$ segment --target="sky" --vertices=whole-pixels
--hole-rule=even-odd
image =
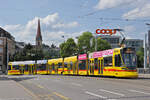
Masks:
[[[35,40],[37,28],[38,19],[40,19],[41,25],[41,31],[43,39],[43,43],[49,45],[53,44],[58,45],[69,38],[74,38],[74,39],[80,35],[84,32],[89,31],[94,34],[97,29],[109,29],[120,28],[124,30],[124,34],[127,38],[144,39],[144,35],[150,28],[150,26],[147,26],[146,23],[150,23],[150,0],[0,0],[1,4],[0,9],[0,27],[11,33],[15,38],[16,41],[24,42],[28,43],[35,44]],[[119,31],[117,34],[119,35]],[[64,38],[61,37],[64,36]]]

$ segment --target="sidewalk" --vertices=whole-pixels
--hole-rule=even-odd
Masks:
[[[150,74],[139,74],[139,78],[150,78]]]
[[[0,100],[33,100],[31,96],[20,86],[19,85],[19,84],[12,80],[6,80],[2,79],[1,81],[0,79]]]

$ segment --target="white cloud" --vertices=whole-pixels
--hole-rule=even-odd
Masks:
[[[110,8],[117,7],[117,6],[131,4],[129,3],[133,2],[137,0],[99,0],[98,4],[94,7],[99,10]]]
[[[84,32],[86,31],[72,32],[74,33],[67,33],[63,31],[51,31],[53,32],[47,31],[45,31],[43,32],[47,34],[43,34],[43,37],[44,43],[51,44],[51,43],[55,43],[55,45],[59,46],[60,43],[67,40],[69,38],[74,38],[77,43],[76,38],[76,37],[80,35]],[[61,37],[64,36],[64,38]],[[45,38],[48,37],[50,38]]]
[[[130,32],[132,32],[136,30],[135,26],[131,25],[127,25],[129,26],[126,26],[123,28],[125,31],[129,33]]]
[[[11,31],[15,30],[20,29],[21,25],[19,24],[15,25],[6,25],[3,27],[7,30]]]
[[[70,28],[75,27],[79,25],[78,22],[75,21],[73,22],[65,24],[63,23],[58,23],[52,26],[52,28]]]
[[[123,18],[133,19],[137,18],[150,17],[150,2],[148,3],[147,3],[140,7],[138,7],[128,12],[123,15]]]
[[[42,19],[41,17],[41,22],[44,24],[49,25],[55,22],[59,17],[58,13],[54,13],[54,14],[46,16],[46,17]]]
[[[43,38],[43,42],[47,44],[55,43],[58,47],[58,43],[59,45],[63,40],[64,39],[60,36],[64,35],[66,37],[64,38],[73,37],[75,36],[74,33],[70,34],[65,32],[62,30],[60,29],[63,28],[70,28],[68,29],[73,28],[79,26],[79,23],[75,21],[70,22],[63,24],[65,23],[60,23],[59,13],[58,15],[58,13],[54,13],[42,18],[40,17],[36,17],[31,20],[28,21],[27,24],[23,25],[19,24],[15,25],[8,25],[2,26],[5,30],[9,32],[14,36],[17,41],[22,41],[30,43],[35,44],[35,39],[37,31],[38,18],[39,20],[40,18],[41,26],[41,31]]]

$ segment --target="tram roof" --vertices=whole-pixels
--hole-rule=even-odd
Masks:
[[[77,61],[77,56],[73,56],[69,57],[67,57],[63,60],[66,62]]]
[[[15,62],[10,62],[10,64],[15,65],[22,65],[31,64],[35,64],[35,61],[13,61]]]
[[[49,64],[54,63],[62,62],[63,60],[63,58],[59,58],[55,59],[49,59],[48,62]]]
[[[47,60],[37,60],[37,64],[46,64],[47,62]]]

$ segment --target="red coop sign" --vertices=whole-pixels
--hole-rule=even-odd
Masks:
[[[114,29],[97,29],[96,32],[96,34],[108,34],[113,35],[111,34],[116,34],[116,30]]]

